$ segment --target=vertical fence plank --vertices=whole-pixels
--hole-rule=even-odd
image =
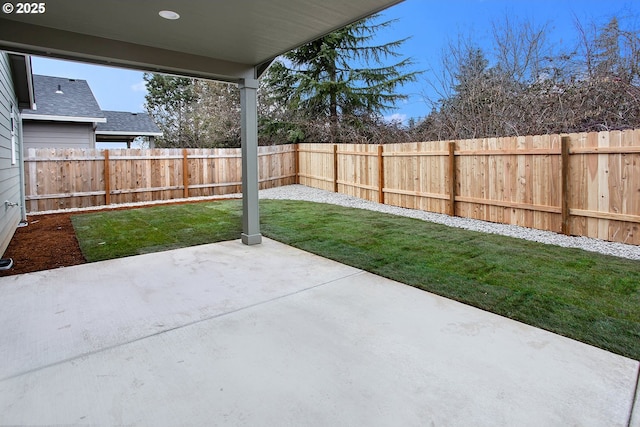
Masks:
[[[111,190],[110,179],[111,181],[110,172],[110,164],[109,151],[107,148],[104,152],[104,178],[105,200],[105,204],[110,206],[111,202]]]
[[[295,144],[294,147],[294,171],[295,175],[294,180],[294,184],[298,184],[300,183],[300,179],[299,175],[300,171],[300,157],[299,144]]]
[[[189,179],[188,156],[188,151],[185,147],[182,151],[182,164],[183,186],[183,197],[188,199],[189,195]]]
[[[333,144],[333,172],[334,170],[333,179],[333,191],[337,193],[338,191],[338,146],[337,144]]]
[[[597,191],[597,212],[610,212],[610,194],[609,189],[610,163],[615,155],[613,154],[598,154]],[[607,240],[609,237],[609,225],[610,221],[600,219],[597,226],[598,232],[597,239]],[[606,148],[610,147],[610,138],[611,132],[602,131],[598,133],[598,140],[597,144],[598,148]]]
[[[449,216],[456,216],[455,202],[455,198],[457,185],[457,176],[455,156],[455,141],[451,141],[448,146],[449,150],[448,159],[449,189]]]
[[[384,146],[380,144],[377,148],[378,170],[378,190],[379,188],[378,201],[379,203],[383,204],[385,203],[384,188],[384,156],[383,158]]]
[[[569,196],[570,182],[569,167],[570,153],[569,149],[570,145],[570,138],[565,136],[561,138],[561,194],[561,213],[562,219],[561,232],[566,235],[570,235],[570,215]]]

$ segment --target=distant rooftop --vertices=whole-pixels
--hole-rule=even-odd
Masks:
[[[96,130],[96,135],[108,135],[113,134],[139,136],[162,136],[162,133],[147,113],[136,113],[116,111],[102,111],[107,120],[106,123],[98,123]]]
[[[106,119],[86,80],[73,79],[38,75],[33,75],[35,102],[35,109],[23,109],[22,114],[24,119],[67,121],[104,123]]]
[[[86,80],[55,77],[39,75],[33,75],[35,102],[35,109],[22,109],[22,118],[26,120],[60,121],[67,122],[96,123],[96,139],[100,141],[130,141],[139,136],[160,137],[162,133],[147,113],[136,113],[117,111],[102,111]]]

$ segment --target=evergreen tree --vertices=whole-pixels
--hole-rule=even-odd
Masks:
[[[370,46],[377,32],[390,26],[394,21],[377,22],[379,15],[356,22],[288,53],[270,67],[265,82],[273,97],[290,111],[307,118],[321,119],[330,124],[332,142],[336,140],[338,126],[349,119],[354,126],[362,122],[358,119],[378,115],[383,111],[393,107],[396,101],[407,97],[394,91],[399,87],[416,79],[417,72],[404,72],[414,63],[408,58],[401,59],[391,65],[384,65],[385,60],[402,56],[397,51],[406,39]]]

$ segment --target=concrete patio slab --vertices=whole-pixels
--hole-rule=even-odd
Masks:
[[[46,271],[0,278],[0,323],[3,327],[0,338],[0,378],[26,371],[97,350],[107,348],[247,307],[354,274],[359,270],[317,257],[310,259],[308,254],[274,242],[249,248],[232,241]]]
[[[264,239],[263,245],[248,247],[232,241],[0,279],[0,361],[0,425],[148,425],[161,426],[216,425],[395,426],[400,425],[637,426],[637,414],[630,420],[640,363],[575,341],[510,320]]]
[[[638,375],[636,382],[636,386],[635,401],[633,406],[632,413],[629,425],[629,427],[640,427],[640,369]]]

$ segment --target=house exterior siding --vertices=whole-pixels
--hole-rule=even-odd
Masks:
[[[15,96],[8,57],[6,53],[0,51],[0,255],[4,253],[12,237],[21,218],[21,208],[17,206],[8,206],[3,202],[8,201],[12,203],[22,204],[22,194],[20,190],[21,183],[20,174],[20,162],[22,162],[20,146],[21,139],[20,118],[17,100]]]
[[[75,123],[53,122],[38,122],[26,120],[23,122],[24,142],[24,149],[33,148],[95,148],[95,131],[92,123]]]

